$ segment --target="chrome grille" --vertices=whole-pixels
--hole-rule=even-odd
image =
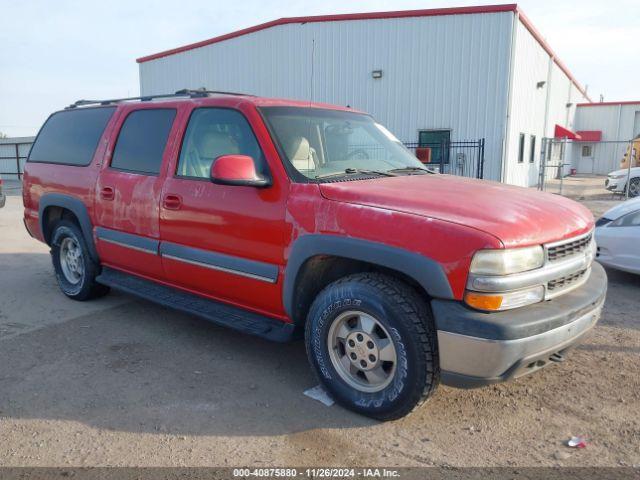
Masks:
[[[559,291],[570,288],[574,284],[580,281],[584,276],[587,273],[588,269],[586,269],[581,271],[552,280],[547,283],[547,291],[552,294]]]
[[[585,251],[589,247],[593,234],[589,233],[588,235],[564,242],[547,247],[547,258],[550,263],[564,258],[578,254]]]

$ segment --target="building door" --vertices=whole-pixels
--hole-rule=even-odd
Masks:
[[[577,173],[586,174],[590,174],[594,173],[594,155],[595,145],[591,144],[581,144],[580,147],[579,159],[577,167]]]
[[[431,149],[431,163],[440,164],[449,164],[449,148],[451,141],[451,130],[421,130],[419,133],[419,147],[426,147]]]
[[[634,121],[633,138],[639,137],[640,133],[640,111],[635,111]]]

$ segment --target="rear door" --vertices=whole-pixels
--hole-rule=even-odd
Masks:
[[[125,107],[119,118],[97,182],[95,208],[97,248],[103,264],[133,273],[153,278],[160,278],[164,275],[158,251],[160,233],[159,226],[159,205],[167,159],[171,156],[178,134],[178,107],[137,106]]]

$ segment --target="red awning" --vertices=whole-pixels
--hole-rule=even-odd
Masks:
[[[582,142],[598,142],[602,140],[602,131],[594,130],[596,131],[580,131],[576,132],[580,137]]]
[[[573,140],[581,140],[581,136],[572,131],[568,129],[557,124],[555,126],[554,133],[554,137],[557,138],[565,138]]]

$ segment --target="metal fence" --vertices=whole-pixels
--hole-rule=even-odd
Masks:
[[[628,198],[635,197],[640,194],[640,138],[620,141],[574,141],[567,139],[543,138],[541,143],[538,189],[555,193],[564,194],[564,183],[567,176],[576,174],[583,175],[596,175],[607,176],[604,186],[612,195]]]
[[[405,146],[415,154],[417,158],[427,166],[432,168],[440,173],[481,179],[484,178],[484,164],[485,142],[484,138],[479,140],[461,141],[451,141],[439,143],[422,143],[416,142],[404,143]]]
[[[32,140],[24,140],[0,139],[0,176],[6,179],[12,178],[21,179],[24,168],[24,164],[27,158],[33,142]]]

